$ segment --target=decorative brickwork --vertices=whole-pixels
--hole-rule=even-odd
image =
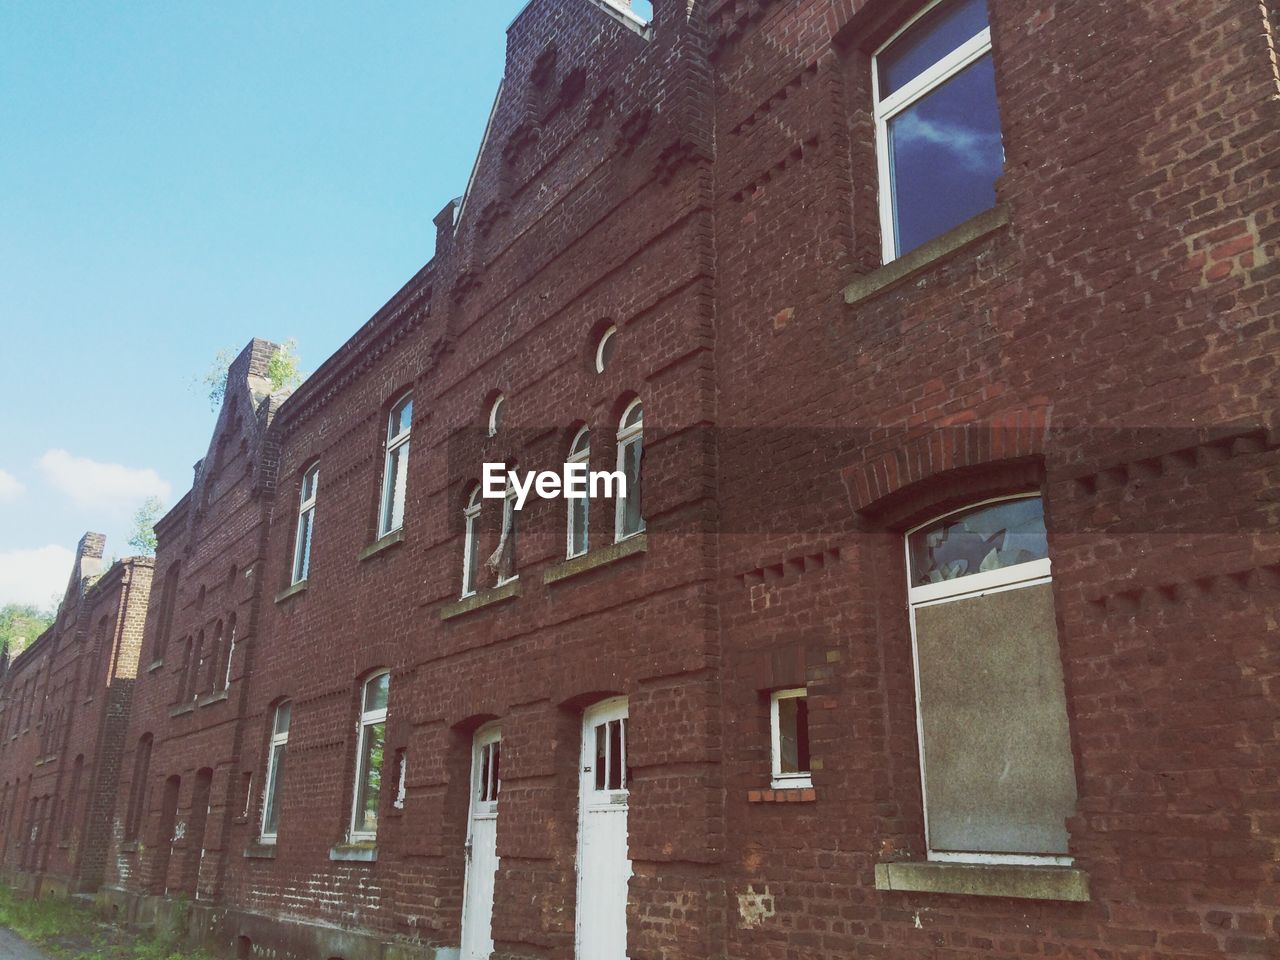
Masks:
[[[1231,0],[1113,5],[1050,0],[990,0],[991,47],[1005,158],[994,207],[896,262],[882,264],[870,54],[921,6],[901,0],[656,0],[652,25],[603,0],[534,0],[510,27],[504,81],[468,192],[439,213],[436,257],[289,397],[268,395],[260,373],[274,346],[254,340],[232,367],[226,401],[192,490],[159,525],[158,583],[174,570],[175,602],[152,604],[123,755],[103,896],[144,921],[179,893],[195,901],[194,928],[211,939],[283,958],[452,957],[462,941],[475,732],[501,726],[492,958],[570,960],[578,927],[584,710],[626,696],[626,955],[635,960],[1056,957],[1197,958],[1266,954],[1280,937],[1275,896],[1280,485],[1280,279],[1273,4]],[[957,863],[928,858],[904,532],[963,504],[1032,491],[1043,497],[1061,675],[1077,794],[1065,863]],[[557,470],[584,425],[593,469],[614,469],[621,412],[643,403],[643,537],[614,543],[613,503],[592,503],[587,553],[567,559],[564,501],[532,500],[519,517],[516,580],[497,582],[501,503],[483,500],[476,530],[477,591],[463,598],[464,508],[485,461]],[[390,669],[375,830],[352,831],[363,682]],[[812,786],[781,790],[771,783],[771,692],[804,687]],[[0,759],[16,798],[5,810],[6,867],[29,871],[31,826],[48,820],[40,769]],[[403,527],[386,537],[379,517],[389,411],[411,389],[413,408]],[[285,701],[291,713],[275,843],[260,830],[273,725]],[[292,585],[299,481],[317,463],[320,478],[306,589]],[[595,370],[595,344],[610,324],[618,331],[606,370]],[[502,429],[488,435],[488,403],[504,395]],[[5,684],[19,690],[33,671],[18,661]]]

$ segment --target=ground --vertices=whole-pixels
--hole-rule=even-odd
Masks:
[[[53,897],[35,901],[19,898],[8,888],[0,887],[0,956],[7,960],[216,960],[204,951],[188,951],[179,947],[172,938],[130,931],[100,919],[86,905],[74,900]]]

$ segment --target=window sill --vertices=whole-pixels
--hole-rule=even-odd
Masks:
[[[375,842],[356,842],[335,844],[329,851],[329,860],[334,861],[357,862],[377,862],[377,847]]]
[[[1004,227],[1009,221],[1008,208],[1000,204],[975,216],[902,256],[855,280],[844,288],[844,300],[847,305],[857,304],[907,281],[926,268],[966,246]]]
[[[780,789],[750,790],[747,797],[749,803],[783,803],[816,802],[816,791],[811,787],[789,787]]]
[[[175,717],[186,714],[191,713],[195,710],[195,703],[191,702],[173,707],[168,714],[172,717]]]
[[[359,552],[358,561],[364,561],[395,547],[404,542],[404,533],[402,527],[385,535]]]
[[[121,853],[137,853],[139,845],[137,841],[125,841],[120,844],[119,851]]]
[[[201,698],[197,702],[197,706],[202,707],[209,706],[218,703],[227,701],[229,696],[228,691],[223,690],[218,692],[209,694]]]
[[[164,658],[158,658],[151,663],[147,668],[147,673],[153,673],[159,669],[164,665]]]
[[[500,603],[519,596],[521,592],[519,579],[514,579],[498,587],[476,593],[446,606],[440,612],[440,618],[445,621],[453,619],[494,604]]]
[[[875,888],[884,891],[919,892],[1056,901],[1085,902],[1090,900],[1088,875],[1085,871],[1071,867],[976,864],[931,861],[918,862],[879,863],[875,865]]]
[[[543,574],[544,583],[551,584],[574,577],[634,555],[647,552],[647,533],[642,532],[612,544],[562,562],[547,569]]]
[[[253,859],[276,859],[276,843],[269,843],[257,842],[251,844],[244,850],[243,854],[244,858]]]
[[[274,602],[278,604],[283,602],[306,591],[310,582],[306,578],[295,583],[289,587],[277,593],[274,598]]]

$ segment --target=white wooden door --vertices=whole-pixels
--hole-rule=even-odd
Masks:
[[[580,778],[580,815],[576,925],[576,956],[581,960],[625,960],[627,945],[626,923],[629,881],[632,871],[628,854],[627,699],[615,698],[591,707],[584,715],[582,755]]]
[[[501,785],[500,772],[501,739],[498,727],[490,725],[479,730],[474,738],[464,897],[462,920],[461,960],[488,960],[493,949],[492,924],[495,879],[498,862],[496,851],[497,817],[497,800]]]

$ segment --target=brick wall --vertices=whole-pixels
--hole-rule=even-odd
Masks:
[[[510,27],[504,85],[466,198],[443,208],[435,258],[290,397],[271,396],[261,377],[273,345],[255,340],[233,365],[225,403],[192,490],[159,525],[158,584],[174,572],[175,603],[150,605],[124,750],[105,878],[114,894],[134,902],[178,892],[218,907],[207,930],[295,955],[361,956],[390,940],[447,949],[460,941],[473,733],[496,720],[503,730],[493,954],[504,959],[574,955],[581,714],[600,699],[625,694],[629,710],[629,957],[766,957],[1263,956],[1276,936],[1276,601],[1280,588],[1276,358],[1279,354],[1274,27],[1254,0],[1102,6],[1064,0],[992,0],[990,14],[1005,160],[995,208],[958,244],[882,267],[869,53],[919,7],[897,0],[658,1],[648,28],[590,0],[535,0]],[[877,889],[876,868],[926,857],[903,531],[961,504],[1030,489],[1043,494],[1049,523],[1057,629],[1079,798],[1069,852],[1091,886],[1088,902]],[[460,602],[464,505],[484,461],[554,469],[580,426],[590,427],[592,468],[612,468],[618,417],[633,398],[644,403],[646,537],[615,550],[611,504],[593,504],[588,558],[566,565],[563,503],[532,501],[520,517],[517,584]],[[386,755],[406,762],[404,807],[385,788],[375,848],[348,842],[361,682],[391,669]],[[781,797],[769,789],[768,690],[808,687],[814,786]],[[414,403],[404,528],[377,539],[387,412],[410,389]],[[258,842],[271,722],[283,699],[292,712],[277,843]],[[299,482],[318,463],[320,480],[309,576],[292,585]],[[204,661],[234,613],[238,632],[225,691],[184,681]],[[480,555],[497,546],[500,503],[482,504]],[[604,374],[593,368],[596,337],[612,323],[618,346]],[[127,837],[127,808],[141,796],[141,837]],[[488,437],[487,410],[505,396],[503,428]],[[136,745],[155,738],[144,778]],[[42,789],[17,779],[24,805]]]

